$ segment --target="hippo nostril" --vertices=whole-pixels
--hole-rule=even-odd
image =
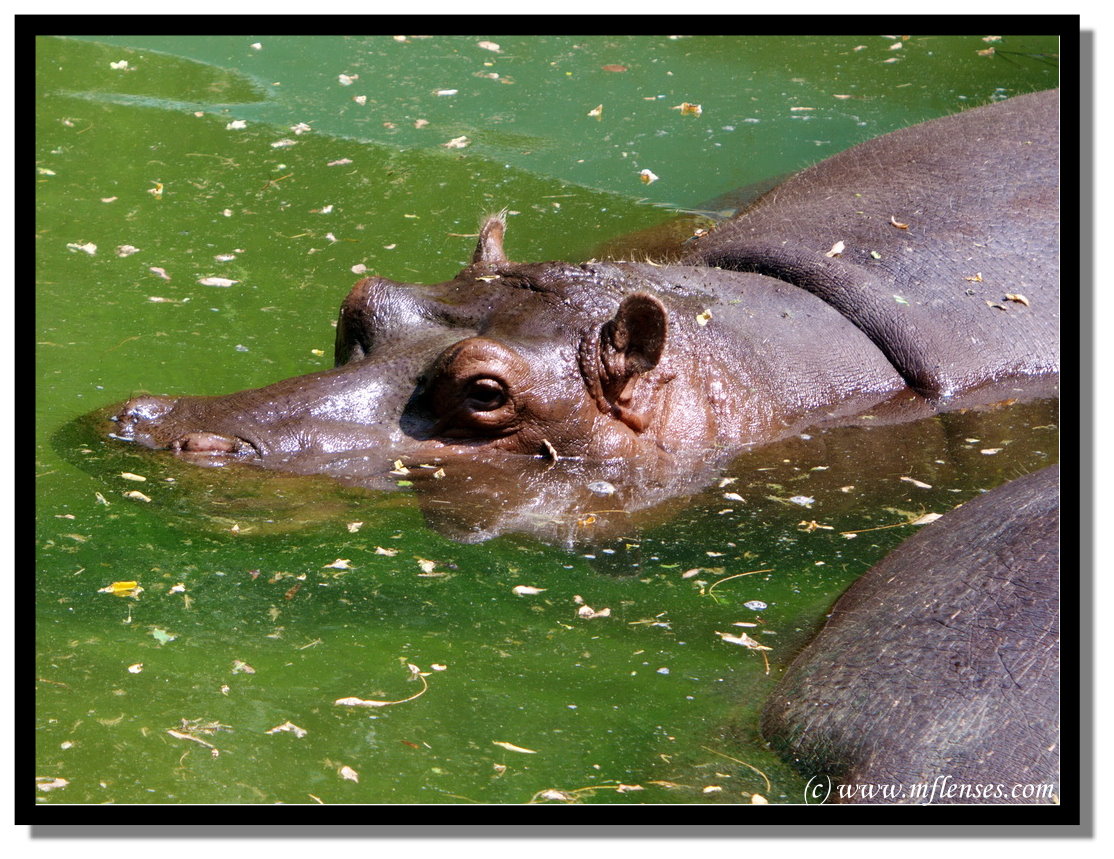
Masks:
[[[127,424],[160,419],[173,408],[175,401],[168,398],[149,396],[140,396],[132,399],[124,403],[119,413],[113,416],[113,420]]]

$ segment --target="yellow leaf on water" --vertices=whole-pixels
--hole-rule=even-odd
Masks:
[[[108,593],[120,597],[137,597],[143,590],[136,581],[118,581],[110,584],[104,588],[98,590],[97,593]]]
[[[521,747],[511,743],[503,741],[493,741],[494,744],[503,748],[509,751],[528,754],[533,754],[537,753],[536,750],[532,750],[527,748]]]

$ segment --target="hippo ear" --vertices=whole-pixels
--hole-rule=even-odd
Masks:
[[[667,311],[658,299],[648,294],[636,293],[623,299],[614,317],[603,325],[600,331],[599,349],[601,390],[613,414],[637,432],[645,430],[645,417],[634,401],[635,383],[639,375],[646,373],[658,364],[665,347],[667,323]]]
[[[503,245],[506,222],[506,210],[488,218],[481,227],[477,244],[472,260],[473,264],[505,262],[506,258]]]

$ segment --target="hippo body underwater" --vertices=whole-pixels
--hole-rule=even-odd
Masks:
[[[214,465],[237,458],[292,471],[329,470],[319,463],[373,458],[388,469],[394,460],[436,461],[441,456],[619,459],[673,456],[685,451],[723,451],[773,441],[810,425],[847,419],[883,402],[914,402],[945,411],[988,382],[1058,374],[1058,92],[1021,96],[884,135],[809,168],[766,194],[740,215],[686,245],[678,264],[611,262],[518,264],[505,259],[503,216],[483,225],[472,263],[451,281],[431,286],[401,284],[372,276],[357,283],[340,308],[334,368],[223,397],[135,397],[117,410],[115,436]]]
[[[831,802],[972,803],[1052,803],[1060,796],[1059,637],[1059,466],[1052,466],[1013,481],[967,503],[925,527],[858,579],[836,603],[823,630],[796,658],[765,705],[761,729],[770,743],[806,773],[823,775],[838,785]]]

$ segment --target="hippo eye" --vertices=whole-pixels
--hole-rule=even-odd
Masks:
[[[488,377],[478,377],[468,382],[464,394],[466,406],[475,411],[491,411],[499,408],[506,402],[507,396],[503,386],[498,380]]]

